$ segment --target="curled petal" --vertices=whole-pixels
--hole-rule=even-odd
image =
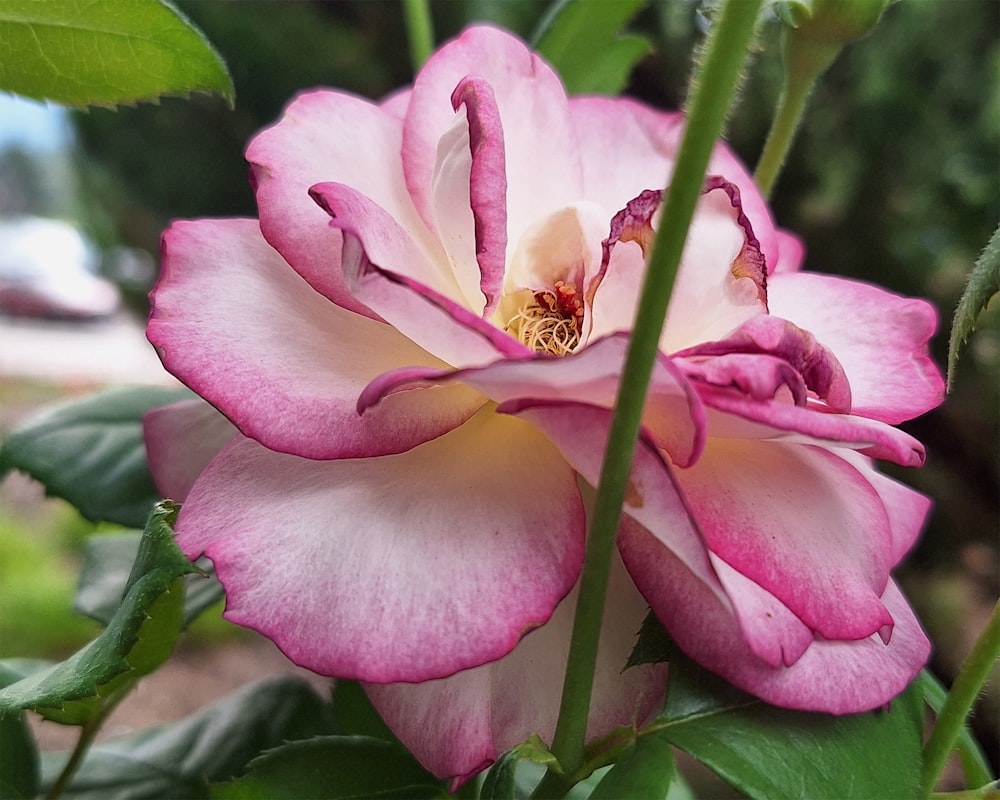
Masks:
[[[921,466],[925,459],[925,450],[922,444],[910,435],[887,424],[860,416],[824,412],[821,407],[798,407],[781,400],[764,401],[748,398],[731,391],[700,385],[697,390],[706,407],[723,413],[710,415],[710,427],[714,436],[765,439],[839,446],[856,450],[873,458],[890,460],[904,466]]]
[[[582,562],[585,519],[574,473],[544,437],[517,420],[484,412],[453,432],[404,454],[350,461],[314,461],[272,452],[248,439],[237,439],[210,464],[189,493],[176,525],[178,544],[189,557],[207,554],[228,594],[226,618],[269,636],[294,662],[323,674],[376,682],[425,681],[488,662],[507,654],[526,632],[544,623],[575,582]]]
[[[940,371],[929,355],[928,342],[936,330],[937,316],[933,307],[925,301],[897,296],[880,288],[856,281],[808,273],[774,275],[770,285],[771,312],[804,328],[834,354],[843,368],[852,391],[852,412],[891,424],[897,424],[922,414],[940,404],[944,396],[944,384]]]
[[[456,385],[430,399],[413,394],[397,398],[374,415],[359,418],[355,407],[359,390],[379,373],[408,364],[444,368],[443,363],[385,324],[347,311],[312,289],[262,237],[254,220],[206,220],[175,223],[163,237],[163,271],[154,292],[147,336],[156,347],[166,368],[224,413],[245,434],[272,449],[312,458],[343,458],[400,452],[444,433],[465,421],[484,403],[481,395]]]
[[[438,143],[454,122],[453,91],[470,75],[480,84],[490,85],[502,127],[506,160],[507,248],[515,246],[522,233],[535,221],[580,198],[581,175],[577,149],[571,145],[573,134],[564,87],[552,69],[515,37],[490,27],[473,27],[440,48],[417,74],[405,123],[402,155],[408,188],[428,225],[435,226],[432,191]]]
[[[413,273],[412,260],[421,258],[404,231],[381,209],[349,187],[336,184],[319,184],[310,190],[314,198],[333,218],[333,223],[345,231],[342,258],[346,282],[353,294],[401,333],[452,366],[480,365],[504,357],[525,357],[533,352],[483,319],[454,298],[459,289],[447,292],[407,276]]]
[[[163,497],[179,503],[184,501],[198,476],[208,464],[239,432],[230,421],[214,407],[200,399],[182,401],[148,411],[143,417],[143,432],[149,465],[157,489]]]
[[[818,343],[812,334],[781,318],[766,315],[752,318],[721,340],[700,344],[675,354],[678,358],[717,356],[723,356],[736,353],[745,354],[759,353],[774,356],[789,364],[802,378],[806,386],[833,411],[846,412],[851,410],[852,401],[851,388],[842,366],[829,349]],[[757,368],[749,361],[746,365],[748,372]],[[748,376],[751,383],[760,379]]]
[[[498,661],[442,679],[415,684],[366,685],[366,689],[374,705],[395,733],[429,770],[440,777],[454,777],[459,785],[534,732],[549,742],[554,732],[577,596],[576,589],[558,605],[549,622],[523,639],[511,653]],[[636,641],[636,634],[648,609],[617,557],[613,565],[604,612],[587,734],[588,741],[607,734],[618,726],[642,724],[662,700],[667,666],[660,664],[647,664],[623,670]]]

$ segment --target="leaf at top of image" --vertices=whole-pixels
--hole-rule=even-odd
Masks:
[[[107,106],[157,100],[161,96],[204,92],[221,94],[231,105],[235,97],[232,81],[224,62],[201,32],[173,7],[158,0],[0,0],[0,90],[39,100],[47,100],[74,107]]]

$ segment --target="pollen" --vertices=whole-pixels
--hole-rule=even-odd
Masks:
[[[584,311],[583,301],[578,295],[574,284],[557,281],[552,289],[534,292],[528,302],[507,322],[506,331],[530,348],[538,352],[561,356],[572,352],[579,343]]]

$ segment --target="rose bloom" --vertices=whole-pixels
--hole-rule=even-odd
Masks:
[[[549,740],[554,730],[588,516],[643,273],[684,121],[624,98],[568,97],[553,70],[515,38],[490,28],[474,28],[436,52],[409,88],[377,104],[329,89],[302,93],[247,149],[260,218],[180,221],[167,230],[148,333],[167,369],[204,398],[151,412],[145,422],[151,468],[164,495],[183,501],[176,540],[188,556],[208,555],[227,591],[227,618],[266,634],[295,662],[324,675],[360,680],[391,728],[435,775],[465,779],[533,732]],[[624,667],[650,606],[680,647],[703,666],[773,705],[842,714],[882,707],[908,684],[927,659],[929,643],[889,573],[915,541],[929,508],[928,499],[876,471],[872,458],[916,467],[925,460],[922,445],[893,426],[939,404],[944,386],[926,345],[937,324],[932,307],[867,284],[799,271],[802,249],[774,220],[744,168],[721,143],[714,152],[671,299],[626,499],[601,641],[588,736],[646,720],[664,696],[666,665]]]

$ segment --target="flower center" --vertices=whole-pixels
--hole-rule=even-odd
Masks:
[[[575,284],[557,281],[552,289],[533,292],[528,300],[508,321],[505,330],[528,347],[537,352],[562,356],[572,352],[579,343],[584,311],[583,300],[577,293]]]

